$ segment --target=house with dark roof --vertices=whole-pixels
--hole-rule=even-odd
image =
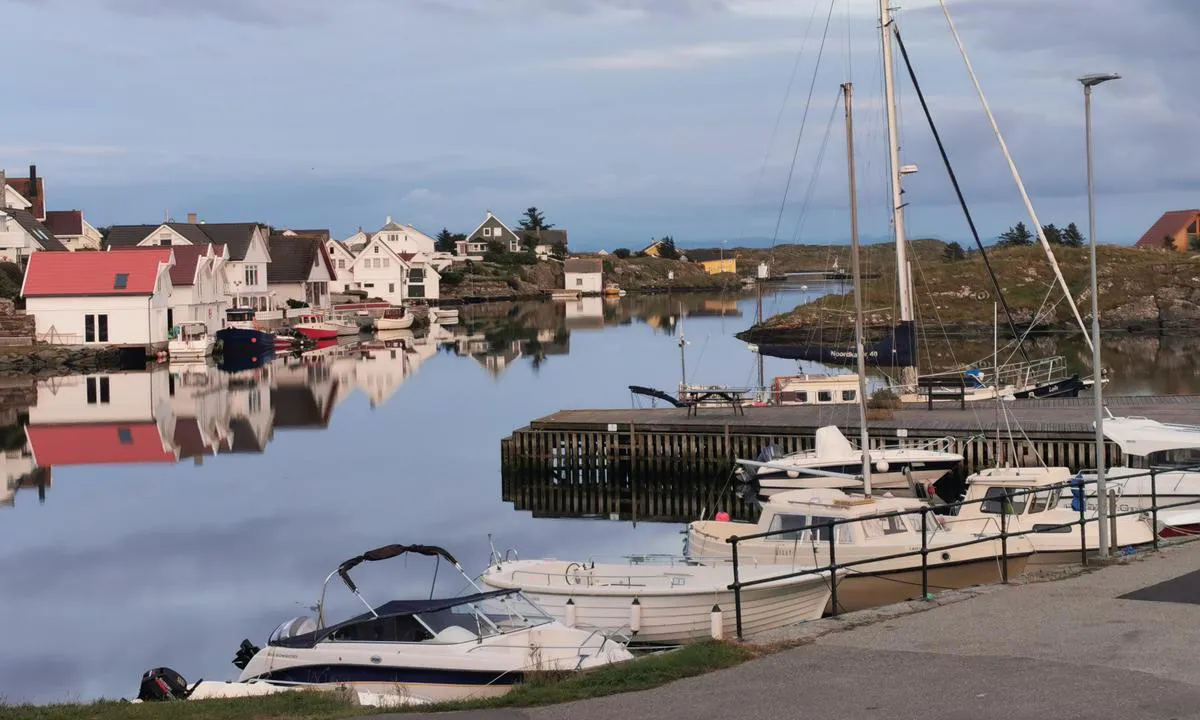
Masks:
[[[232,306],[266,311],[276,307],[271,300],[267,268],[271,261],[268,226],[258,223],[198,223],[195,213],[189,213],[187,223],[168,222],[158,225],[117,225],[110,229],[105,241],[106,248],[194,245],[225,245],[228,251],[228,259],[225,263],[226,291],[230,297]]]
[[[36,165],[30,164],[28,177],[11,177],[0,170],[0,208],[12,207],[28,210],[39,221],[44,221],[46,217],[45,187],[44,179],[37,175]]]
[[[1136,247],[1174,250],[1183,252],[1196,249],[1195,244],[1200,242],[1200,209],[1167,211],[1150,227],[1136,243]]]
[[[272,260],[267,267],[268,283],[276,308],[286,306],[288,301],[303,302],[313,308],[328,308],[330,304],[330,285],[337,277],[333,262],[326,248],[326,243],[330,242],[328,231],[298,231],[286,230],[281,233],[272,234],[269,239],[269,248]]]
[[[721,249],[693,249],[682,251],[681,259],[699,264],[703,267],[708,274],[713,275],[724,273],[737,273],[737,260],[736,253],[729,253]]]
[[[397,306],[408,300],[435,300],[440,298],[440,273],[426,260],[427,256],[395,252],[381,233],[376,233],[357,255],[342,275],[347,289],[364,291],[368,298],[377,298]]]
[[[600,295],[603,291],[603,261],[598,258],[568,258],[564,263],[564,289],[577,292],[582,295]]]
[[[72,251],[83,250],[101,250],[103,238],[99,230],[93,226],[86,220],[82,211],[76,209],[61,211],[47,211],[44,224],[55,237],[68,249]]]
[[[26,301],[26,313],[35,317],[36,338],[47,343],[70,345],[106,345],[143,347],[150,351],[165,349],[169,334],[168,307],[172,288],[170,271],[175,262],[171,247],[133,249],[121,252],[37,252],[29,258],[21,293]]]
[[[41,221],[36,218],[30,210],[12,207],[0,208],[0,262],[14,262],[25,266],[33,254],[40,251],[66,251],[67,249]]]
[[[539,259],[547,259],[553,256],[556,247],[565,252],[568,247],[568,234],[566,230],[561,228],[553,228],[541,230],[531,231],[537,240],[533,250]]]
[[[456,248],[456,255],[463,256],[477,256],[487,252],[489,242],[498,241],[510,252],[517,252],[521,250],[520,237],[515,233],[489,210],[481,224],[463,240],[458,242]]]

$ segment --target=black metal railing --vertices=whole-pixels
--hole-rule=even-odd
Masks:
[[[1087,523],[1098,522],[1098,512],[1089,516],[1087,487],[1097,483],[1095,478],[1087,479],[1078,474],[1067,482],[1032,488],[1004,488],[1002,494],[938,506],[931,506],[844,518],[833,518],[812,524],[725,538],[731,546],[733,582],[727,588],[734,593],[737,638],[743,640],[742,589],[750,587],[808,575],[828,573],[831,592],[830,603],[834,617],[839,613],[838,592],[838,573],[863,565],[921,556],[921,597],[929,600],[929,555],[931,550],[941,552],[999,540],[1001,546],[998,558],[1002,583],[1009,582],[1009,539],[1075,527],[1079,527],[1081,564],[1088,565]],[[829,563],[742,582],[739,571],[739,545],[747,541],[794,535],[799,550],[800,536],[805,530],[819,538],[828,533]],[[839,563],[837,559],[837,526],[865,521],[899,518],[920,515],[921,545],[919,549]],[[1160,510],[1198,504],[1194,498],[1160,505],[1157,490],[1157,476],[1164,472],[1200,472],[1200,467],[1190,468],[1152,468],[1143,473],[1123,474],[1118,478],[1108,478],[1110,483],[1124,483],[1129,480],[1148,476],[1150,480],[1150,506],[1116,512],[1115,502],[1120,493],[1114,489],[1106,489],[1108,498],[1095,497],[1097,502],[1107,502],[1109,506],[1110,544],[1117,545],[1116,518],[1150,515],[1151,545],[1156,551],[1160,546],[1158,515]],[[963,506],[1002,502],[997,514],[999,534],[978,533],[973,539],[930,547],[930,540],[940,530],[954,532],[954,522],[937,522],[937,527],[930,533],[929,516],[942,517],[950,511],[954,517]],[[1069,523],[1058,523],[1052,528],[1035,524],[1029,529],[1010,532],[1009,515],[1021,516],[1026,511],[1015,512],[1013,501],[1021,497],[1048,493],[1047,502],[1054,499],[1057,492],[1060,502],[1065,490],[1078,506],[1078,518]],[[825,544],[824,540],[805,541],[815,545]]]

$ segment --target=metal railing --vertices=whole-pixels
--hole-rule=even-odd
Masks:
[[[1089,522],[1098,522],[1098,512],[1089,516],[1087,487],[1097,482],[1077,474],[1067,482],[1033,488],[1004,488],[1001,495],[961,501],[935,507],[931,505],[905,510],[835,519],[782,529],[727,537],[724,541],[731,545],[733,582],[727,588],[734,593],[737,639],[743,639],[742,589],[781,580],[829,572],[831,615],[839,615],[838,590],[839,572],[864,565],[921,556],[921,599],[929,599],[929,552],[941,552],[999,540],[1002,548],[998,558],[1001,568],[1001,583],[1009,582],[1009,539],[1050,532],[1062,532],[1061,528],[1079,527],[1080,562],[1087,566],[1089,549],[1086,527]],[[759,577],[743,582],[738,574],[741,562],[739,545],[744,542],[795,534],[798,546],[802,532],[821,540],[805,541],[812,545],[828,544],[829,563],[767,577]],[[837,526],[906,517],[920,515],[921,548],[914,550],[838,563],[837,558]],[[1161,544],[1158,511],[1185,506],[1200,506],[1194,498],[1166,504],[1158,503],[1156,476],[1166,472],[1200,472],[1200,467],[1178,468],[1156,467],[1144,472],[1110,479],[1109,483],[1122,483],[1130,479],[1149,476],[1151,506],[1116,512],[1116,499],[1121,492],[1110,488],[1106,501],[1109,507],[1110,541],[1115,548],[1117,540],[1117,517],[1149,515],[1153,549],[1157,550]],[[1078,500],[1078,518],[1069,523],[1035,524],[1028,530],[1010,531],[1011,517],[1023,517],[1025,504],[1020,512],[1013,511],[1013,500],[1021,497],[1069,490],[1073,505]],[[953,532],[954,521],[943,523],[939,518],[949,510],[955,516],[962,507],[1002,502],[1001,511],[993,514],[998,517],[999,534],[976,534],[974,539],[956,543],[930,546],[930,541],[942,527]],[[930,533],[930,515],[934,515],[935,528]]]

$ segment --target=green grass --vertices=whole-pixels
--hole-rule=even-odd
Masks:
[[[762,652],[743,646],[726,643],[709,642],[685,647],[675,651],[646,656],[625,664],[610,666],[586,673],[559,678],[551,675],[533,677],[502,697],[473,701],[411,707],[411,711],[422,712],[548,705],[654,688],[674,681],[737,665]],[[41,706],[0,704],[0,720],[333,720],[366,714],[401,712],[405,709],[382,709],[358,707],[336,693],[316,692],[295,692],[255,698],[185,702],[132,704],[127,702],[104,701],[88,704],[65,704]]]

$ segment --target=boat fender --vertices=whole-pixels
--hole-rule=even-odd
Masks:
[[[730,522],[730,513],[723,511],[716,513],[715,520],[718,522]]]
[[[950,553],[948,552],[941,552],[941,557],[943,561],[949,561],[951,557]]]
[[[890,466],[888,461],[881,459],[875,463],[876,471],[880,473],[888,473]]]
[[[568,598],[565,605],[565,620],[564,624],[568,627],[573,628],[577,625],[577,607],[572,598]]]
[[[724,626],[721,608],[715,603],[710,613],[710,634],[713,639],[719,641],[723,640],[724,632]]]
[[[636,634],[641,630],[642,614],[642,607],[638,598],[634,597],[630,607],[630,628],[632,634]]]
[[[800,473],[797,471],[787,471],[787,476],[791,479],[795,479],[799,477]]]

